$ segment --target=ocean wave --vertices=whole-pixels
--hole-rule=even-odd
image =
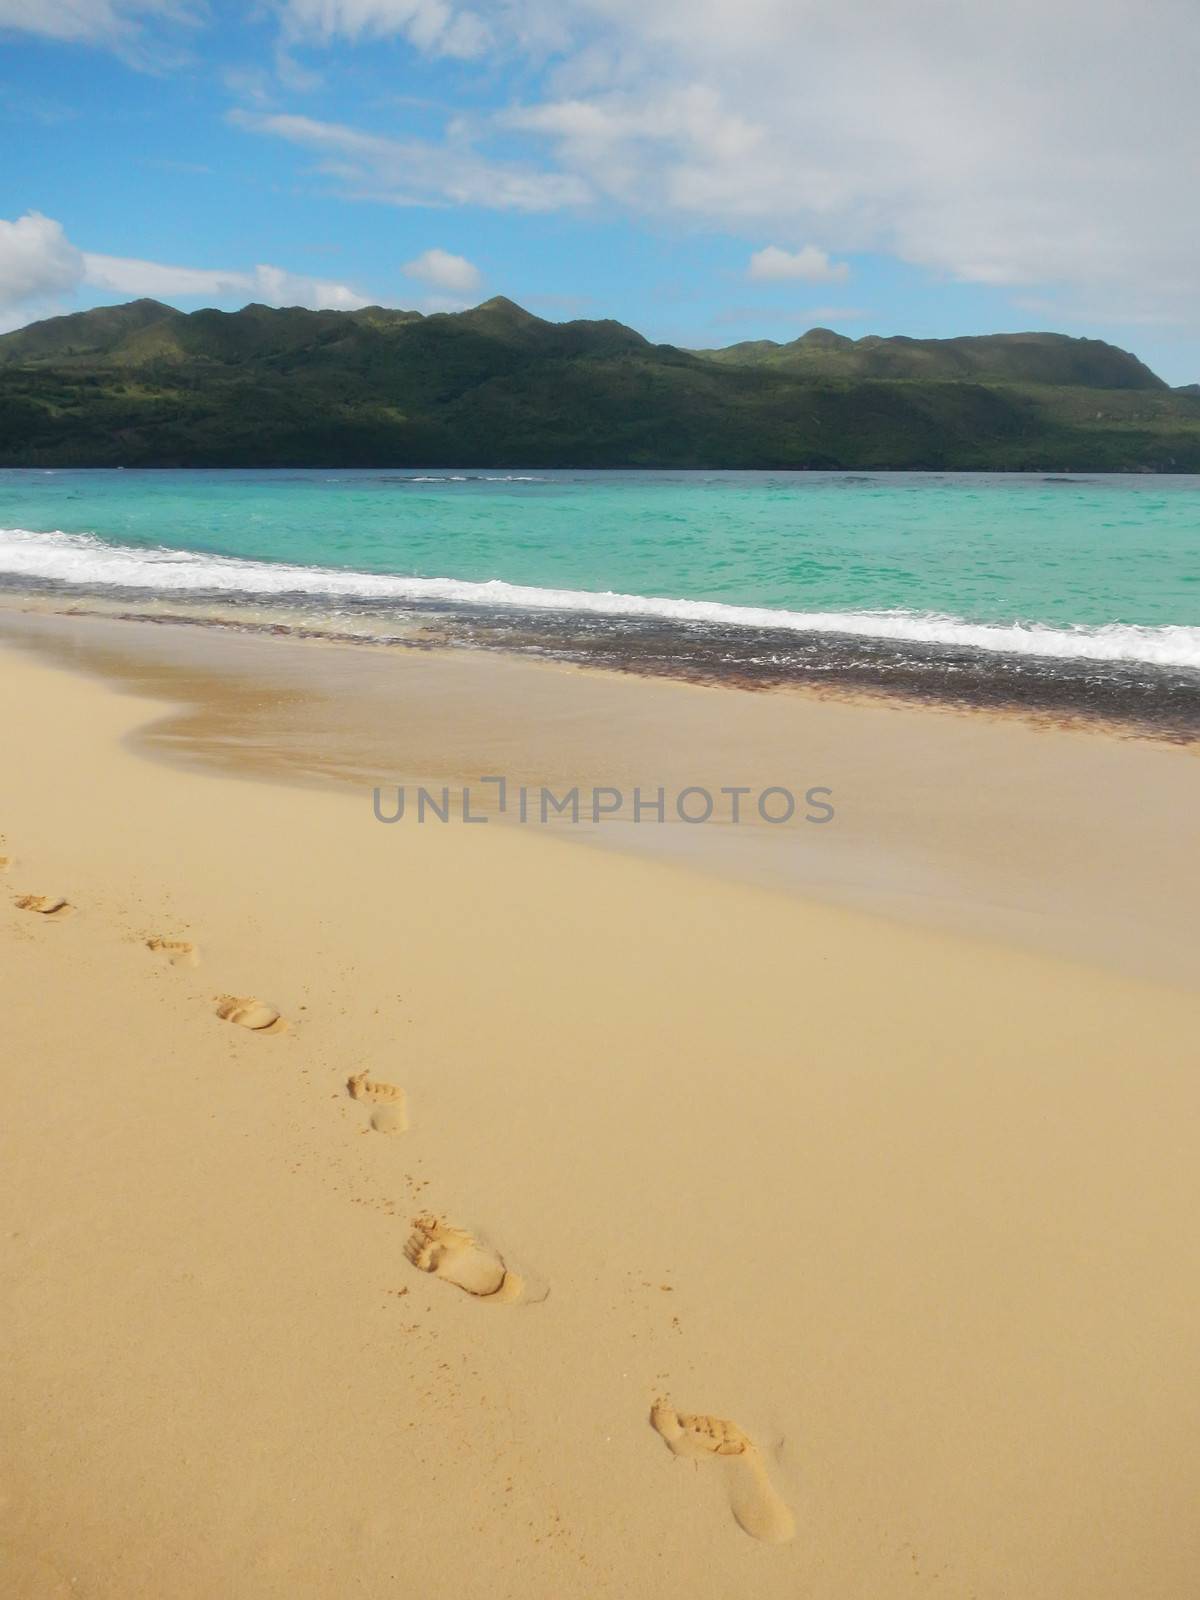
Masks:
[[[508,473],[506,474],[432,474],[412,476],[398,476],[389,478],[385,481],[410,484],[430,484],[476,482],[499,483],[541,483],[550,481],[540,476]]]
[[[496,579],[480,582],[444,577],[417,577],[265,562],[159,547],[141,549],[105,542],[91,535],[0,528],[0,577],[61,585],[84,591],[135,590],[166,596],[224,596],[238,598],[447,604],[672,621],[703,625],[845,635],[1059,659],[1140,662],[1163,667],[1200,669],[1200,627],[1181,625],[1149,626],[1117,623],[1060,627],[1038,622],[992,623],[904,611],[804,612],[699,600],[523,586]]]

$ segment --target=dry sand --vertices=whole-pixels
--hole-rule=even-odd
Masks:
[[[1000,854],[1020,844],[988,785],[942,798],[957,827],[942,862],[946,924],[812,900],[686,865],[499,827],[380,827],[363,792],[326,781],[293,787],[234,776],[234,729],[284,727],[296,771],[304,724],[320,746],[320,705],[272,688],[202,712],[164,668],[159,689],[191,704],[165,723],[163,704],[6,648],[0,890],[5,1332],[2,1593],[17,1600],[306,1600],[824,1597],[828,1600],[1183,1600],[1200,1569],[1200,1184],[1195,991],[1122,970],[1120,926],[1168,951],[1194,919],[1193,756],[1041,733],[1043,810],[1026,820],[1029,857],[1074,908],[1047,937],[1032,889],[1019,903],[1027,947],[952,931]],[[1011,793],[1015,730],[943,717],[922,725],[922,752],[945,774],[963,748]],[[813,707],[833,753],[889,749],[881,709]],[[1066,826],[1097,770],[1147,796],[1156,836],[1140,847],[1103,785]],[[1116,928],[1073,962],[1047,952],[1107,905]],[[1089,872],[1063,838],[1109,838]],[[185,729],[224,726],[219,763]],[[742,701],[765,749],[767,698]],[[411,735],[412,774],[444,770]],[[146,740],[207,766],[144,759]],[[75,662],[94,667],[94,637],[80,626]],[[527,728],[531,768],[550,759]]]

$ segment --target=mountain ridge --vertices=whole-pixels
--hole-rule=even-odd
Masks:
[[[769,340],[746,341],[715,349],[658,346],[726,365],[805,364],[824,377],[930,378],[1063,383],[1069,381],[1088,387],[1167,389],[1168,385],[1133,355],[1103,341],[1047,332],[1027,332],[928,339],[870,334],[855,339],[815,326],[787,344]],[[206,307],[188,314],[149,298],[38,321],[0,337],[0,365],[118,354],[151,327],[178,330],[186,324],[212,331],[236,323],[275,327],[302,319],[305,332],[349,322],[379,328],[402,327],[442,319],[517,337],[538,329],[577,330],[606,329],[640,347],[651,345],[642,334],[612,319],[553,322],[537,316],[506,297],[497,296],[464,311],[428,314],[373,305],[352,311],[312,311],[299,307],[270,307],[254,301],[231,313]],[[1049,369],[1053,354],[1065,357],[1057,372]]]
[[[901,335],[867,335],[855,340],[818,326],[785,345],[766,340],[695,352],[705,358],[732,364],[810,364],[831,376],[835,362],[842,376],[932,378],[1077,384],[1085,387],[1167,389],[1168,385],[1132,354],[1103,341],[1048,332],[1029,332],[922,339]]]
[[[0,465],[504,465],[1033,470],[1200,471],[1200,396],[1169,387],[1135,356],[1102,341],[1037,332],[929,340],[869,334],[856,340],[819,327],[784,345],[764,339],[701,352],[655,343],[613,319],[549,322],[500,295],[466,311],[430,313],[374,306],[348,311],[266,307],[182,312],[150,298],[47,319],[0,337]]]

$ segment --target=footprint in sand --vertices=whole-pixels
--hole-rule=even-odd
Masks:
[[[17,897],[16,904],[20,909],[37,913],[47,918],[60,919],[70,916],[74,908],[62,897],[29,894]]]
[[[161,955],[173,965],[195,967],[200,962],[196,945],[190,941],[153,937],[146,940],[146,947],[153,952]]]
[[[370,1118],[370,1127],[376,1131],[395,1133],[406,1131],[408,1126],[406,1095],[404,1088],[389,1083],[370,1080],[369,1071],[365,1070],[350,1077],[347,1083],[347,1090],[353,1099],[374,1104],[374,1109]]]
[[[522,1278],[507,1268],[503,1259],[494,1249],[465,1230],[448,1225],[428,1214],[413,1219],[413,1231],[405,1247],[407,1259],[422,1271],[433,1273],[474,1296],[500,1303],[512,1303],[521,1297],[524,1287]]]
[[[690,1415],[676,1412],[666,1401],[656,1401],[649,1416],[652,1425],[676,1456],[713,1460],[722,1467],[732,1515],[745,1532],[762,1541],[776,1543],[788,1541],[795,1533],[793,1516],[772,1485],[762,1458],[752,1440],[734,1423],[706,1415]]]
[[[254,998],[225,995],[217,997],[216,1014],[222,1019],[258,1033],[279,1034],[287,1031],[288,1024],[275,1008]]]

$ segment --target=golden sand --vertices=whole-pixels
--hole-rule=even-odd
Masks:
[[[143,669],[139,697],[11,648],[0,653],[5,755],[0,831],[13,863],[0,898],[6,1356],[1,1382],[4,1596],[109,1600],[427,1600],[755,1597],[1184,1600],[1198,1571],[1200,1268],[1196,994],[1186,981],[1152,982],[1139,969],[1195,939],[1193,756],[943,718],[900,724],[879,708],[812,707],[838,782],[894,762],[888,799],[864,791],[838,850],[884,888],[880,917],[851,905],[841,870],[797,894],[801,864],[772,891],[737,863],[584,848],[517,827],[380,827],[365,791],[305,765],[303,738],[322,749],[321,701],[230,687],[234,710],[191,691]],[[626,706],[644,689],[642,735],[676,762],[699,692],[625,682],[602,689]],[[1027,750],[1043,805],[1023,817],[1028,856],[1007,905],[991,902],[1021,835],[1006,807],[1023,780],[998,760]],[[429,720],[405,723],[406,778],[443,773]],[[231,729],[283,730],[239,765],[305,779],[290,786],[241,778]],[[940,895],[903,892],[893,852],[906,805],[921,847],[901,859]],[[555,744],[542,720],[515,757],[550,772]],[[1120,831],[1120,801],[1140,791],[1157,832]],[[921,774],[904,788],[900,727],[921,728]],[[364,1118],[398,1102],[407,1112],[403,1137],[378,1138]],[[967,749],[980,781],[942,794],[928,772],[953,773]],[[934,793],[953,827],[940,857],[921,807]],[[756,749],[769,755],[768,697],[749,697]],[[65,899],[74,916],[29,915],[26,898]],[[477,685],[528,681],[474,662]],[[544,674],[586,697],[586,675]],[[447,700],[461,693],[462,664],[449,664]],[[1156,957],[1124,959],[1130,937]]]

